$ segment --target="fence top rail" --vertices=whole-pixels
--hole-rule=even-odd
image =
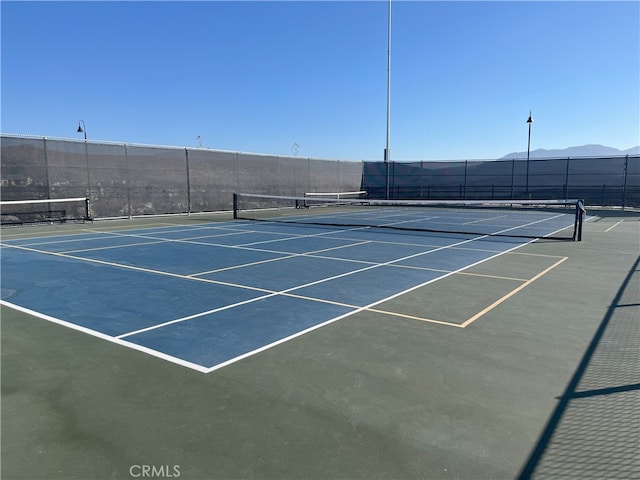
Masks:
[[[24,134],[0,133],[0,138],[9,138],[39,140],[48,140],[66,142],[94,144],[95,145],[111,145],[138,148],[148,148],[198,151],[255,156],[264,157],[288,158],[302,160],[313,160],[343,162],[357,163],[363,160],[335,159],[322,158],[306,156],[289,155],[249,152],[194,146],[178,146],[136,143],[91,139],[86,140],[82,139],[59,137]]]
[[[466,164],[526,162],[527,158],[517,157],[512,158],[486,159],[459,159],[437,160],[395,160],[388,163],[403,165],[416,165],[426,164],[442,166],[443,168],[448,164],[455,164],[462,167]],[[569,160],[588,160],[627,159],[640,159],[640,154],[621,154],[617,155],[572,156],[561,156],[539,157],[531,158],[530,162]],[[378,160],[368,161],[368,160],[363,163],[372,164],[381,164],[386,163],[382,160]]]
[[[195,146],[180,146],[149,144],[91,139],[83,140],[83,139],[26,134],[0,133],[0,138],[19,138],[37,140],[47,140],[94,144],[115,145],[129,147],[151,148],[217,152],[221,153],[286,158],[305,160],[320,160],[342,162],[386,163],[382,160],[342,159],[334,159],[305,156],[275,154],[239,151]],[[512,158],[486,159],[467,159],[407,160],[393,161],[389,163],[404,164],[431,163],[471,163],[528,161],[522,157],[514,157]],[[630,153],[622,153],[618,155],[569,156],[532,157],[529,161],[562,160],[636,158],[640,159],[640,154]]]

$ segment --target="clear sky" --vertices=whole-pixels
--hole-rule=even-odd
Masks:
[[[85,121],[88,139],[191,147],[201,146],[215,149],[347,160],[382,160],[386,138],[387,76],[387,1],[181,2],[17,2],[1,1],[1,132],[81,139],[76,131],[79,120]],[[527,149],[527,116],[532,109],[531,150],[557,148],[596,143],[626,150],[640,144],[640,2],[404,1],[392,0],[390,160],[489,159]]]

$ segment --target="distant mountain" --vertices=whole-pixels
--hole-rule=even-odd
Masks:
[[[636,146],[638,147],[633,147],[627,150],[622,151],[621,154],[626,155],[639,155],[640,153],[640,146]]]
[[[552,158],[575,157],[590,157],[607,156],[632,155],[636,155],[640,154],[640,146],[634,147],[627,150],[620,150],[616,148],[595,144],[570,147],[563,149],[538,149],[530,151],[530,158]],[[527,159],[527,151],[523,152],[517,152],[509,153],[500,159]]]

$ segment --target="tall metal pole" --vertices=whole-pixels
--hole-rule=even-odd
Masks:
[[[526,176],[526,193],[528,197],[529,195],[529,172],[530,150],[531,128],[533,121],[531,114],[531,110],[528,118],[526,122],[528,123],[528,144],[527,153]]]
[[[629,156],[628,154],[625,156],[625,160],[623,174],[622,200],[622,209],[624,212],[626,205],[626,192],[627,182],[628,164],[628,160]]]
[[[387,66],[387,100],[386,123],[386,145],[384,155],[384,160],[386,168],[386,184],[385,199],[389,199],[390,179],[390,108],[391,104],[390,99],[391,64],[391,15],[392,13],[391,0],[388,1],[388,43]]]
[[[87,197],[90,197],[90,176],[89,161],[88,154],[87,135],[87,131],[85,122],[83,120],[79,120],[77,131],[79,133],[83,133],[84,137],[85,153],[86,166],[87,178]]]

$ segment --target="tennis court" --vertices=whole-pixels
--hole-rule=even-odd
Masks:
[[[529,233],[535,227],[542,237],[574,225],[573,213],[537,212],[523,219],[511,212],[465,210],[453,212],[440,209],[370,208],[345,211],[343,202],[338,210],[314,208],[314,214],[298,210],[284,218],[286,223],[241,221],[89,233],[4,242],[3,269],[7,279],[3,283],[3,301],[16,308],[204,372],[208,372],[365,309],[397,317],[403,313],[375,308],[380,304],[522,246],[531,240],[493,240],[492,235],[507,232]],[[441,228],[444,221],[455,229],[482,224],[485,234],[441,235],[416,230]],[[455,321],[412,315],[417,320],[459,326]],[[345,221],[345,226],[325,225],[338,221]],[[392,234],[376,225],[395,228]],[[529,282],[532,278],[518,279],[514,282]]]
[[[415,228],[416,208],[405,214],[393,209],[347,212],[341,204],[342,225],[321,208],[288,212],[279,219],[259,220],[198,217],[176,217],[2,230],[2,271],[3,341],[10,330],[9,349],[3,346],[3,361],[13,373],[34,361],[43,370],[10,380],[15,386],[61,362],[47,382],[62,376],[75,385],[93,385],[94,392],[81,392],[82,404],[74,405],[67,391],[60,399],[77,419],[66,427],[97,439],[83,460],[45,453],[55,438],[72,450],[79,444],[58,431],[47,440],[24,440],[35,459],[48,458],[42,465],[11,464],[12,478],[27,478],[38,470],[42,478],[133,478],[132,465],[153,465],[178,466],[183,478],[515,478],[555,401],[549,391],[559,392],[602,315],[599,307],[582,325],[576,319],[586,311],[571,295],[576,288],[566,277],[581,274],[586,249],[599,247],[598,222],[586,222],[586,228],[596,231],[595,240],[561,242],[524,237],[546,237],[575,227],[574,212],[545,214],[519,223],[479,211],[448,215],[456,233],[434,232],[433,223]],[[633,228],[622,238],[627,254],[633,254]],[[616,233],[637,225],[637,219],[623,218]],[[114,415],[88,419],[85,407]],[[547,304],[540,299],[567,295],[564,304]],[[104,454],[107,445],[129,445],[117,454]],[[460,225],[488,228],[480,233],[460,232]],[[130,424],[139,423],[149,434],[132,433]],[[506,422],[516,422],[515,430],[500,434]],[[18,368],[10,355],[26,355]],[[311,214],[313,221],[298,221],[302,212]],[[431,222],[442,222],[442,213],[429,216]],[[619,279],[625,262],[610,275]],[[126,379],[128,394],[123,394],[120,376]],[[542,344],[553,352],[534,352]],[[41,455],[32,449],[46,444]]]

